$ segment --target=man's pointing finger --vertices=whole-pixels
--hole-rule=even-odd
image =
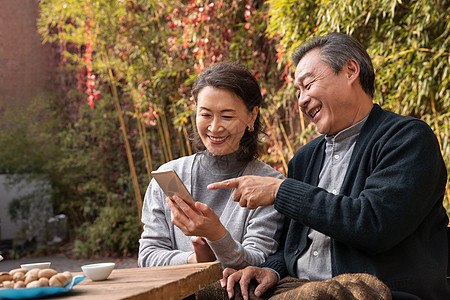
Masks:
[[[219,182],[216,182],[208,185],[207,187],[209,190],[220,189],[230,189],[237,188],[239,184],[239,182],[236,177],[235,179],[231,179]]]

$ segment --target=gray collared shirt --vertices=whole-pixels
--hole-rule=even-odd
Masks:
[[[326,144],[324,164],[319,175],[319,181],[318,186],[328,191],[329,193],[338,194],[342,185],[358,135],[367,118],[367,117],[358,123],[334,135],[326,136]],[[331,238],[313,229],[309,229],[308,237],[311,241],[310,246],[297,260],[297,277],[312,280],[326,280],[332,278],[330,243]]]

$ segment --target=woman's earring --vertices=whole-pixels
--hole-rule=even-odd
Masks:
[[[248,126],[248,130],[249,132],[253,132],[254,131],[254,127],[252,126]]]

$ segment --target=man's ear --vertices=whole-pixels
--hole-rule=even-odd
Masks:
[[[358,63],[355,59],[351,59],[347,61],[344,67],[344,70],[346,74],[348,80],[352,83],[359,77],[360,73],[360,67]]]

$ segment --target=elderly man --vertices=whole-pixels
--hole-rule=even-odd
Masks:
[[[269,297],[285,290],[285,278],[290,278],[289,291],[294,294],[306,283],[328,283],[342,274],[351,275],[347,282],[355,282],[359,275],[374,275],[389,288],[394,299],[450,299],[450,294],[446,281],[448,246],[446,231],[448,218],[442,204],[447,174],[437,140],[429,126],[418,119],[402,116],[383,110],[373,102],[374,84],[374,73],[371,59],[362,45],[347,34],[334,33],[314,39],[297,49],[293,57],[296,68],[294,85],[301,110],[315,124],[322,135],[301,148],[290,161],[287,179],[247,176],[212,184],[207,188],[236,188],[232,199],[251,209],[273,204],[276,210],[286,216],[288,221],[280,249],[258,267],[248,267],[239,271],[225,269],[221,285],[226,286],[229,296],[233,296],[235,283],[239,282],[243,297],[248,297],[248,285],[252,279],[258,283],[253,294]]]

